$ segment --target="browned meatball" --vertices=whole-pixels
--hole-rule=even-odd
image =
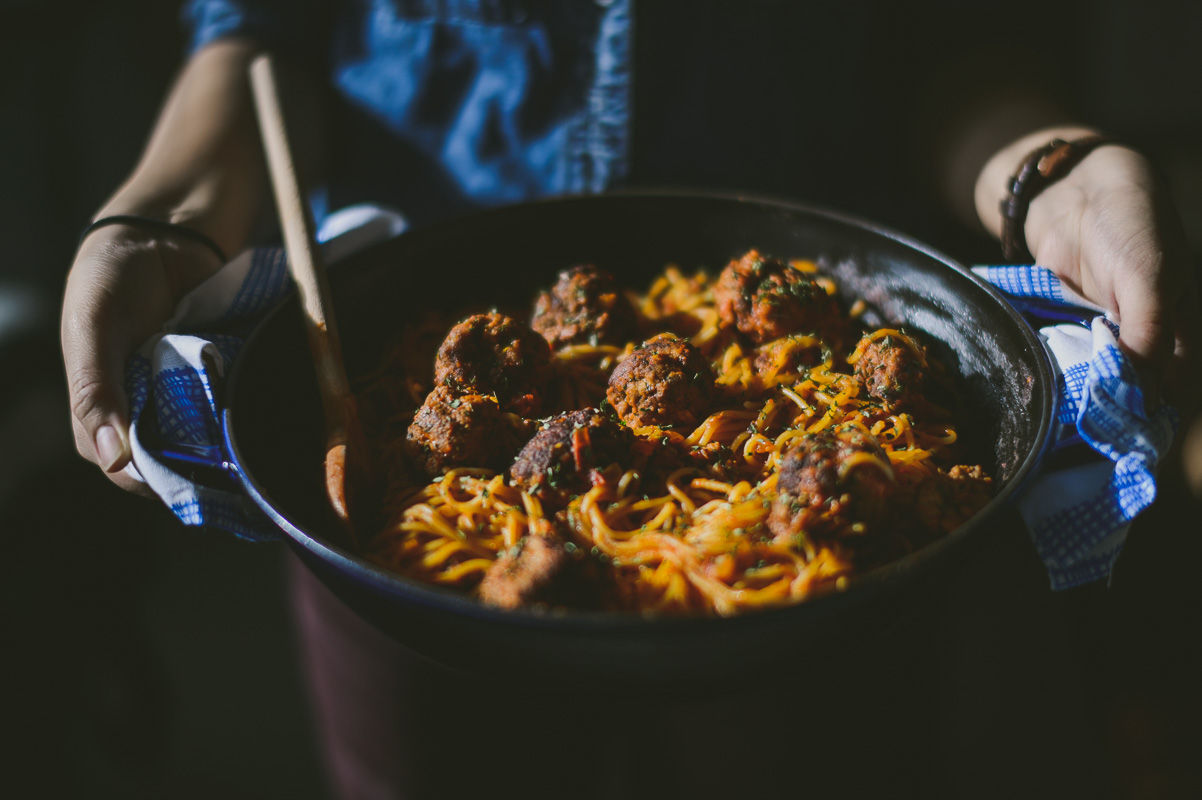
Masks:
[[[889,411],[910,408],[921,395],[925,379],[925,355],[921,347],[907,337],[888,335],[866,343],[863,338],[859,346],[866,346],[855,366],[857,376],[861,379],[870,395],[882,401]]]
[[[640,472],[642,480],[640,487],[641,491],[656,494],[666,491],[665,481],[675,471],[685,468],[693,469],[705,477],[724,481],[737,479],[740,459],[728,447],[718,442],[711,442],[704,446],[691,446],[682,441],[672,441],[665,437],[659,441],[641,437],[634,447],[638,457],[635,466]]]
[[[833,526],[855,521],[871,523],[881,520],[895,484],[887,455],[872,438],[855,429],[833,432],[828,430],[794,439],[782,457],[777,484],[778,493],[769,517],[769,527],[778,539],[791,540],[800,533],[819,534],[827,531]],[[852,458],[862,454],[870,455],[872,460]]]
[[[568,564],[569,558],[562,544],[554,538],[541,535],[530,535],[523,538],[515,552],[505,552],[489,567],[479,587],[479,599],[486,604],[506,609],[511,609],[549,599],[554,595],[554,587]]]
[[[712,369],[706,358],[688,341],[668,336],[662,336],[645,343],[620,362],[610,375],[606,398],[624,422],[631,427],[695,425],[704,419],[710,406],[714,388]]]
[[[406,454],[413,465],[430,476],[437,476],[455,467],[467,466],[501,469],[517,450],[525,431],[502,412],[493,398],[475,394],[458,395],[446,386],[437,386],[426,398],[408,429],[406,440]]]
[[[723,325],[735,327],[758,345],[792,333],[816,332],[828,337],[838,334],[843,324],[836,301],[823,287],[783,261],[764,257],[752,249],[739,259],[732,261],[723,271],[714,289],[714,296]]]
[[[545,339],[523,323],[500,314],[491,313],[472,316],[452,328],[439,349],[435,364],[435,384],[446,386],[460,394],[472,393],[495,396],[503,409],[528,417],[536,416],[542,407],[541,391],[550,377],[550,349]]]
[[[988,503],[993,493],[992,480],[980,466],[956,465],[946,472],[938,471],[930,475],[919,485],[914,502],[914,512],[919,522],[932,532],[949,532],[965,522]]]
[[[592,266],[578,266],[562,272],[553,288],[540,294],[537,299],[531,325],[533,329],[543,335],[553,347],[569,344],[621,344],[634,338],[638,330],[634,308],[611,274]]]
[[[539,498],[544,504],[552,507],[565,506],[572,496],[586,492],[591,485],[590,471],[603,469],[613,463],[623,464],[630,461],[635,438],[632,433],[595,409],[585,409],[559,415],[548,420],[521,450],[508,471],[513,482]]]

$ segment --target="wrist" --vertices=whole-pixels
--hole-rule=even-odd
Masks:
[[[218,176],[188,175],[172,181],[160,175],[153,176],[153,180],[145,180],[136,172],[89,221],[94,221],[113,216],[129,216],[161,221],[166,224],[189,228],[213,241],[223,253],[234,254],[245,247],[260,216],[246,195],[258,195],[253,189],[241,188],[242,194],[218,190],[222,182]]]
[[[185,237],[212,244],[206,248],[224,255],[235,252],[244,244],[236,239],[210,207],[214,204],[201,201],[200,193],[183,189],[173,191],[160,180],[154,191],[147,191],[136,174],[92,216],[81,237],[81,243],[92,234],[93,230],[114,226],[123,228],[130,234],[149,239],[170,239],[178,229]]]
[[[225,252],[213,239],[194,227],[169,221],[153,216],[125,214],[101,215],[85,228],[79,238],[80,246],[94,232],[102,228],[114,226],[123,226],[156,236],[199,244],[212,254],[219,266],[224,265],[229,259]]]
[[[97,281],[113,280],[113,275],[126,273],[140,275],[136,282],[143,284],[154,284],[165,290],[165,308],[170,309],[181,297],[217,272],[228,260],[226,252],[214,241],[194,227],[165,221],[167,213],[148,215],[105,214],[100,211],[81,232],[68,278],[68,289],[74,281],[93,286]]]
[[[1000,209],[1002,202],[1007,198],[1011,181],[1025,159],[1031,152],[1057,138],[1070,141],[1100,134],[1095,129],[1079,126],[1060,126],[1035,131],[1018,138],[999,150],[988,160],[978,176],[974,192],[974,200],[978,217],[985,228],[996,238],[1000,239],[1004,220]]]

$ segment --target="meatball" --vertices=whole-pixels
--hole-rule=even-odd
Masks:
[[[864,384],[869,395],[882,401],[888,411],[893,411],[912,407],[921,396],[925,379],[926,358],[922,348],[909,338],[899,334],[890,334],[873,340],[866,336],[856,348],[864,347],[863,351],[855,366],[857,375]]]
[[[636,337],[637,329],[635,310],[611,274],[592,266],[578,266],[560,273],[556,286],[538,296],[530,326],[546,338],[552,347],[570,344],[621,344]]]
[[[956,465],[946,472],[938,471],[930,475],[919,485],[914,502],[914,514],[922,525],[932,532],[950,532],[965,522],[988,503],[993,493],[992,480],[980,466]]]
[[[856,429],[835,432],[828,430],[803,436],[793,441],[783,455],[779,469],[776,497],[769,518],[769,527],[778,539],[791,540],[799,533],[823,533],[833,526],[855,521],[872,524],[884,517],[887,501],[895,486],[888,457],[875,440]]]
[[[632,427],[694,425],[705,419],[715,387],[712,370],[706,358],[688,341],[668,336],[662,336],[646,342],[621,361],[611,374],[606,393],[608,401],[625,423]]]
[[[466,466],[500,469],[517,451],[525,431],[502,412],[494,399],[477,394],[458,395],[446,386],[437,386],[426,398],[407,431],[405,453],[413,465],[430,476],[437,476],[455,467]]]
[[[666,439],[655,441],[643,438],[636,445],[636,452],[639,457],[635,466],[642,476],[641,491],[655,493],[666,491],[664,482],[672,473],[684,468],[695,470],[704,477],[725,481],[737,480],[739,472],[739,459],[730,448],[718,442],[711,442],[704,446],[691,446],[682,441],[670,441]]]
[[[550,599],[554,594],[554,587],[568,563],[569,558],[562,544],[554,538],[541,535],[528,535],[521,540],[515,552],[505,552],[489,567],[479,587],[479,598],[485,604],[511,610],[529,604]]]
[[[585,409],[559,415],[548,420],[521,450],[509,470],[512,481],[540,499],[546,506],[559,507],[566,505],[572,496],[587,491],[591,484],[590,471],[601,470],[615,462],[620,464],[630,460],[635,438],[632,433],[595,409]]]
[[[756,250],[751,250],[739,259],[731,262],[722,272],[714,288],[714,296],[722,323],[727,326],[734,326],[757,345],[794,333],[817,332],[828,337],[837,337],[843,324],[835,299],[820,285],[781,260],[762,257]]]
[[[494,395],[503,409],[528,418],[537,415],[542,405],[541,388],[547,384],[550,374],[550,347],[544,338],[524,324],[501,314],[491,313],[472,316],[452,328],[439,349],[435,364],[435,384],[448,387],[456,393]]]

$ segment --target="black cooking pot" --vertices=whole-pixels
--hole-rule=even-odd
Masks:
[[[599,613],[501,612],[459,594],[414,582],[374,566],[344,547],[328,517],[323,486],[322,416],[296,297],[275,311],[249,340],[230,377],[224,423],[227,448],[247,493],[278,525],[302,560],[353,609],[410,648],[438,662],[472,671],[609,684],[686,687],[709,684],[719,677],[835,649],[898,621],[954,570],[965,545],[1021,524],[1008,504],[1034,472],[1047,446],[1054,409],[1054,379],[1045,350],[1025,322],[998,293],[955,262],[913,241],[872,224],[806,207],[737,197],[656,193],[572,198],[505,207],[408,233],[368,249],[338,266],[332,281],[348,370],[353,375],[375,367],[389,338],[411,314],[432,307],[471,311],[494,305],[525,304],[564,267],[587,262],[612,270],[625,285],[642,289],[667,263],[714,272],[751,247],[779,257],[813,259],[835,278],[845,298],[867,300],[866,322],[919,330],[931,350],[959,379],[969,447],[1000,487],[994,499],[970,521],[932,546],[850,581],[849,588],[799,605],[727,619],[655,619]]]

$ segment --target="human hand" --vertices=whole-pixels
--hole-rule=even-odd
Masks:
[[[170,317],[180,297],[222,266],[215,254],[199,242],[127,225],[110,225],[93,231],[82,243],[68,277],[61,321],[61,339],[69,390],[76,447],[81,455],[101,467],[113,482],[127,490],[149,495],[146,486],[122,471],[131,458],[129,442],[129,409],[124,387],[125,366],[130,355]]]
[[[1078,293],[1114,313],[1120,328],[1119,340],[1144,380],[1146,402],[1155,404],[1160,394],[1186,415],[1198,402],[1199,303],[1195,278],[1180,220],[1162,183],[1146,159],[1128,148],[1108,144],[1091,152],[1065,176],[1048,187],[1031,202],[1024,230],[1027,244],[1039,265],[1049,268]],[[1091,132],[1073,128],[1070,132],[1043,131],[1024,138],[992,158],[978,185],[977,205],[983,221],[997,232],[1001,225],[996,198],[982,196],[982,184],[1005,188],[1007,175],[1012,174],[1027,153],[1055,137],[1070,139],[1087,135]]]
[[[124,389],[125,361],[144,340],[161,329],[181,297],[223,266],[216,250],[232,253],[244,248],[269,206],[265,168],[247,80],[247,67],[262,48],[251,40],[231,39],[210,43],[193,55],[174,84],[138,165],[102,210],[101,216],[128,214],[175,221],[204,234],[215,250],[187,235],[153,226],[113,224],[93,230],[83,241],[68,277],[60,330],[78,451],[124,488],[149,494],[149,489],[121,471],[130,460],[128,404]]]

